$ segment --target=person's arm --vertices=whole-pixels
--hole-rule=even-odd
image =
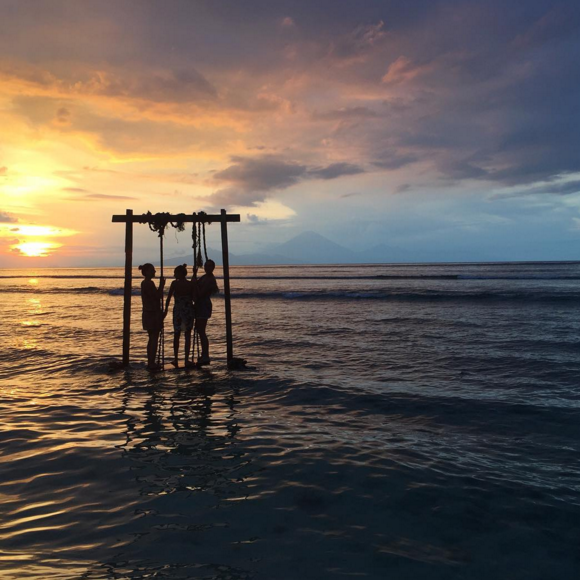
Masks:
[[[199,285],[195,277],[192,276],[191,281],[191,296],[193,301],[196,302],[199,298]]]
[[[167,315],[171,299],[174,293],[174,286],[175,282],[172,282],[170,286],[169,292],[166,301],[164,315],[165,316]]]
[[[158,298],[161,300],[163,300],[163,293],[166,280],[164,277],[160,277],[160,283],[158,291],[157,289],[158,294]]]

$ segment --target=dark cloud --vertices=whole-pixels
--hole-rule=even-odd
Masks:
[[[16,223],[17,219],[9,213],[2,211],[0,211],[0,223]]]
[[[337,121],[350,120],[369,119],[373,119],[379,116],[378,113],[367,107],[361,106],[355,107],[347,107],[336,109],[321,113],[317,112],[312,115],[314,120],[322,120]]]
[[[245,189],[259,191],[268,191],[287,188],[299,182],[308,171],[307,166],[298,163],[290,162],[282,158],[271,155],[267,155],[256,158],[232,157],[233,165],[214,174],[213,179],[219,182],[226,182]]]
[[[388,170],[395,170],[416,162],[421,160],[421,156],[416,153],[398,153],[395,151],[389,151],[382,154],[382,159],[373,162],[373,165],[378,168]]]
[[[411,184],[407,183],[399,185],[395,189],[395,193],[403,193],[412,189],[412,188]]]
[[[525,197],[535,195],[551,195],[562,196],[580,194],[580,180],[572,180],[556,183],[547,183],[533,187],[523,188],[525,189],[517,188],[512,191],[491,195],[491,199],[501,199]]]
[[[311,169],[308,171],[308,175],[313,178],[323,179],[325,180],[334,179],[343,176],[360,174],[366,171],[360,166],[348,163],[341,162],[339,163],[334,163],[322,168]]]
[[[356,165],[347,163],[334,163],[324,167],[312,167],[291,161],[279,156],[269,155],[254,158],[238,157],[232,157],[233,165],[221,171],[215,172],[212,178],[215,182],[229,186],[216,192],[211,200],[218,205],[239,205],[250,206],[262,201],[271,196],[272,192],[288,188],[302,181],[309,179],[334,179],[344,176],[363,173],[364,169]]]
[[[291,125],[294,111],[317,111],[309,120],[338,122],[342,128],[331,135],[335,151],[356,151],[350,163],[393,172],[418,161],[438,172],[443,179],[493,181],[507,185],[525,185],[580,171],[580,129],[578,107],[580,92],[580,3],[575,0],[528,0],[524,2],[449,0],[371,0],[362,4],[339,0],[319,0],[315,3],[257,0],[250,3],[175,0],[169,3],[127,1],[122,3],[107,1],[97,3],[49,2],[21,3],[0,21],[0,50],[7,59],[15,55],[27,62],[71,62],[71,53],[77,61],[76,74],[69,66],[20,71],[20,76],[43,87],[57,86],[73,92],[181,104],[198,103],[255,114],[261,133],[250,136],[271,149],[283,150],[284,118]],[[203,134],[162,123],[82,116],[67,103],[54,102],[44,123],[57,119],[63,129],[93,132],[104,149],[130,154],[190,150],[196,143],[205,146]],[[310,177],[314,168],[286,162],[279,166],[280,178],[244,162],[224,170],[220,180],[226,190],[248,193],[252,178],[264,186],[258,193],[288,187]],[[323,123],[317,123],[312,137],[305,126],[304,142],[321,144],[328,136]],[[215,141],[234,133],[226,129]]]
[[[69,123],[70,119],[71,112],[66,108],[64,107],[60,107],[56,112],[56,119],[58,123],[65,124]]]
[[[332,44],[330,52],[333,57],[342,60],[355,60],[361,57],[384,39],[386,35],[384,21],[380,21],[375,24],[359,25],[354,28],[351,32],[340,37]]]

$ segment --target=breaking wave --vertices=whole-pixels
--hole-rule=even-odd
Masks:
[[[272,291],[252,291],[232,292],[232,298],[237,299],[317,301],[347,300],[370,301],[526,301],[543,302],[580,301],[580,292],[576,291],[563,292],[527,289],[519,291],[501,289],[465,291],[427,289],[411,291],[402,291],[382,289],[358,291],[354,290],[331,290],[291,291],[281,289]],[[123,288],[110,289],[91,286],[69,288],[6,288],[0,289],[0,293],[68,294],[123,296],[124,292]],[[141,291],[137,288],[132,288],[132,296],[139,296]],[[219,299],[221,295],[214,297]]]

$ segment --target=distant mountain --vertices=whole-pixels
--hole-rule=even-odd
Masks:
[[[243,266],[252,265],[268,265],[272,264],[287,265],[292,265],[302,263],[281,255],[261,253],[254,253],[237,255],[230,252],[229,257],[230,265],[239,265]],[[184,256],[166,259],[165,264],[169,266],[176,266],[184,263],[191,266],[193,261],[193,255]],[[212,248],[208,248],[208,257],[214,260],[217,266],[222,266],[222,254],[221,249],[217,250]]]
[[[290,259],[294,260],[299,263],[322,264],[352,263],[359,261],[357,253],[334,242],[317,233],[311,231],[307,231],[300,234],[285,243],[279,244],[271,244],[267,249],[272,252]]]
[[[338,244],[315,232],[306,231],[283,243],[267,245],[265,252],[261,253],[239,254],[229,253],[230,265],[259,265],[278,264],[282,265],[303,264],[377,263],[391,263],[413,261],[410,253],[403,249],[380,244],[363,251],[355,251]],[[169,266],[173,266],[185,263],[191,265],[193,257],[190,255],[166,259],[165,264]],[[208,248],[208,256],[214,260],[217,265],[222,265],[222,256],[221,249]]]

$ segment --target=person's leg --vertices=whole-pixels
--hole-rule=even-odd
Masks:
[[[191,339],[192,333],[191,329],[187,329],[185,333],[185,365],[187,366],[189,362],[191,349]]]
[[[198,334],[199,334],[202,352],[201,357],[202,361],[209,360],[209,341],[206,333],[207,319],[196,319],[195,323]]]
[[[175,330],[174,333],[173,347],[174,353],[174,358],[171,364],[177,368],[178,366],[178,359],[179,347],[181,331],[179,330]]]
[[[148,330],[149,340],[148,338],[147,349],[148,367],[151,368],[156,367],[156,357],[160,330]]]

